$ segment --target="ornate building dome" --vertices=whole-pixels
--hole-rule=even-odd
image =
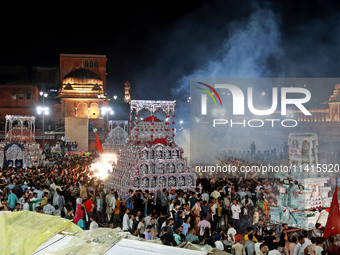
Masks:
[[[340,84],[336,84],[335,87],[335,88],[332,95],[330,96],[329,101],[330,102],[340,102]]]
[[[60,90],[59,95],[63,97],[103,97],[104,95],[103,80],[95,73],[85,68],[81,67],[73,71],[68,74],[63,78],[62,85]]]
[[[95,73],[85,68],[78,68],[65,76],[62,83],[64,85],[70,84],[71,85],[103,85],[103,82],[101,78]]]

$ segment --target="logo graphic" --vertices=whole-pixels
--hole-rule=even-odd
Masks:
[[[245,98],[244,94],[240,88],[234,85],[230,84],[215,84],[214,86],[215,88],[205,83],[199,82],[198,83],[203,85],[210,89],[218,98],[222,107],[222,102],[220,97],[214,88],[220,89],[228,89],[231,93],[233,100],[233,115],[245,115],[245,99],[247,99],[247,103],[248,109],[252,114],[259,115],[269,115],[274,113],[278,106],[278,99],[281,99],[281,115],[286,115],[287,109],[287,105],[294,105],[305,115],[311,115],[311,113],[302,105],[308,102],[311,98],[311,94],[309,90],[303,88],[281,87],[281,97],[279,97],[278,90],[277,86],[272,88],[272,106],[268,109],[255,109],[253,102],[253,91],[252,87],[247,87],[247,98]],[[202,93],[201,98],[201,114],[206,116],[207,112],[207,95]],[[214,97],[211,92],[204,88],[196,87],[207,93],[213,100],[216,106],[217,105],[216,101]],[[294,94],[292,93],[305,95],[301,98],[289,98],[287,94]]]
[[[207,87],[208,88],[216,95],[222,107],[222,102],[220,97],[216,90],[211,86],[205,83],[199,82],[198,83],[200,84]],[[206,89],[198,87],[196,88],[200,89],[205,92],[211,97],[215,104],[216,106],[217,104],[217,103],[214,97],[211,92]]]
[[[215,105],[217,105],[217,103],[212,93],[208,90],[204,88],[198,87],[197,88],[199,89],[207,93],[207,94],[205,94],[203,94],[201,95],[201,99],[202,103],[201,108],[202,115],[206,115],[207,113],[207,95],[208,94],[212,99],[213,100]],[[216,90],[211,86],[207,84],[202,82],[197,82],[200,84],[210,89],[217,97],[219,101],[221,106],[222,106],[222,102],[220,97]]]

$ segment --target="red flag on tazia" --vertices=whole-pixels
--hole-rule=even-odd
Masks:
[[[326,239],[331,236],[336,236],[334,235],[340,234],[340,216],[338,198],[337,193],[337,191],[338,193],[337,186],[336,187],[331,204],[331,205],[329,209],[329,213],[326,225],[324,231],[323,237]]]
[[[103,153],[104,151],[101,144],[98,136],[96,132],[96,148],[98,152]]]

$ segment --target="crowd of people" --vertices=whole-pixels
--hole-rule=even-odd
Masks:
[[[257,149],[257,146],[254,141],[249,145],[249,149],[238,149],[240,150],[231,149],[225,150],[218,153],[223,157],[227,156],[241,159],[249,161],[258,161],[262,160],[275,161],[279,161],[281,162],[288,161],[288,145],[285,141],[282,146],[283,147],[266,149],[263,150]],[[339,161],[340,159],[340,150],[334,150],[331,148],[323,148],[318,150],[318,155],[320,159],[334,160]]]
[[[257,149],[257,146],[254,141],[253,141],[247,150],[237,150],[233,149],[233,150],[229,149],[225,151],[221,152],[221,154],[230,156],[232,157],[241,158],[245,160],[288,160],[288,147],[287,142],[283,144],[281,149],[279,151],[275,148],[270,149],[266,150],[261,150]]]
[[[118,192],[113,189],[107,190],[103,181],[98,178],[91,172],[90,167],[93,158],[71,156],[49,155],[49,163],[45,167],[26,169],[19,169],[9,168],[0,170],[0,192],[1,210],[17,212],[25,210],[63,217],[72,221],[83,229],[94,229],[100,227],[120,228],[124,231],[146,240],[153,240],[160,239],[164,245],[177,246],[189,242],[199,245],[206,245],[238,255],[273,255],[277,254],[292,255],[306,255],[339,254],[338,237],[332,237],[326,240],[322,237],[322,228],[320,224],[316,224],[313,230],[292,229],[285,224],[281,225],[270,223],[269,206],[277,203],[276,198],[279,181],[272,179],[253,179],[233,178],[224,179],[208,178],[198,179],[197,186],[190,190],[175,189],[171,190],[165,189],[156,194],[145,190],[131,190],[123,197],[118,196]]]

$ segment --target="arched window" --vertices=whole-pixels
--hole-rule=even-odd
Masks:
[[[184,164],[183,163],[179,163],[178,165],[177,163],[177,170],[179,173],[183,173],[185,169],[184,168]]]
[[[139,188],[140,186],[140,179],[137,177],[134,178],[133,187],[135,188]]]
[[[156,150],[156,159],[162,159],[163,157],[163,153],[161,149],[157,149],[159,150]]]
[[[155,188],[157,185],[157,178],[155,177],[153,177],[151,181],[151,188]]]
[[[172,151],[172,159],[179,159],[179,151],[176,149]]]
[[[89,65],[87,60],[85,60],[85,67],[88,67]]]
[[[141,159],[143,160],[147,160],[148,158],[148,151],[146,150],[142,150],[141,155]]]
[[[140,167],[140,173],[144,175],[144,174],[148,174],[149,170],[148,172],[148,165],[144,164],[143,163]]]
[[[165,168],[164,164],[160,163],[157,165],[157,173],[162,174],[166,173],[165,172]]]
[[[165,159],[171,159],[171,151],[170,150],[166,150],[165,153]]]
[[[167,181],[166,177],[162,176],[159,178],[159,187],[166,187],[167,185]]]
[[[189,186],[193,185],[193,177],[191,176],[187,176],[187,186]]]
[[[173,187],[177,186],[177,182],[176,177],[172,176],[170,176],[168,180],[168,185],[169,187]]]
[[[179,179],[178,187],[179,186],[180,187],[185,186],[185,177],[184,176],[180,176]]]
[[[97,59],[94,63],[94,67],[98,67],[98,62]]]
[[[149,188],[149,178],[145,177],[143,179],[142,177],[141,187],[145,189],[145,188]]]
[[[166,167],[166,172],[169,173],[175,173],[175,168],[174,164],[170,163],[168,163]]]

